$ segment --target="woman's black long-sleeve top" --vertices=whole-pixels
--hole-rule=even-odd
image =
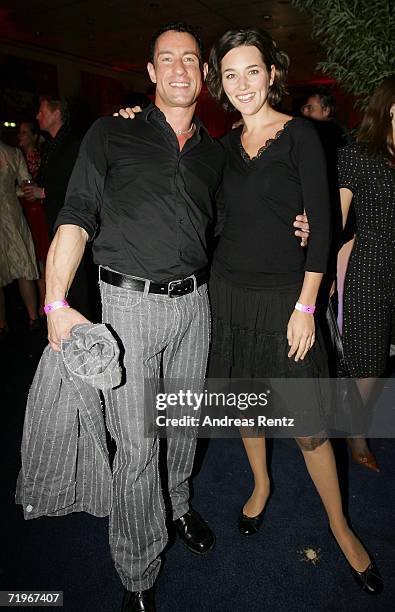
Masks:
[[[241,146],[241,128],[232,131],[221,140],[227,153],[221,196],[218,206],[223,209],[224,220],[218,245],[214,255],[213,266],[216,271],[229,280],[239,285],[254,287],[275,287],[293,284],[302,280],[305,271],[326,272],[331,238],[331,218],[325,156],[318,136],[313,126],[304,118],[293,118],[287,122],[282,130],[251,160]],[[293,220],[306,209],[310,227],[309,248],[303,249],[298,238],[294,235]]]

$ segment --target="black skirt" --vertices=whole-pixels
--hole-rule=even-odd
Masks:
[[[288,357],[289,347],[287,337],[287,325],[301,291],[301,284],[276,288],[262,288],[242,287],[233,284],[216,272],[212,272],[210,282],[210,297],[212,313],[212,340],[208,371],[209,379],[228,379],[229,383],[235,379],[248,381],[252,389],[257,387],[253,379],[266,380],[262,384],[276,389],[276,403],[271,405],[271,416],[285,414],[289,417],[296,417],[298,428],[289,432],[290,437],[303,436],[310,436],[327,431],[330,413],[331,398],[327,357],[322,334],[316,322],[316,342],[303,361]]]

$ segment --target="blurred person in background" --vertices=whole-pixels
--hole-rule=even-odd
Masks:
[[[39,296],[39,314],[43,315],[43,307],[45,295],[45,262],[49,247],[48,229],[45,216],[42,200],[38,198],[31,200],[21,196],[20,200],[31,231],[34,243],[37,262],[39,267],[40,277],[38,280]],[[18,132],[18,141],[24,155],[29,173],[34,181],[36,180],[41,161],[39,125],[33,120],[29,120],[20,122]]]
[[[336,125],[340,126],[340,125],[335,118],[336,112],[336,99],[327,86],[316,86],[315,88],[311,89],[305,104],[301,108],[302,114],[307,118],[324,122],[332,122]],[[344,134],[344,127],[342,130]]]
[[[24,191],[25,197],[29,200],[39,199],[44,201],[44,206],[50,237],[53,238],[53,226],[60,209],[63,205],[68,182],[78,154],[80,144],[71,131],[69,106],[66,100],[58,99],[48,96],[41,96],[37,119],[41,131],[49,133],[49,138],[43,146],[41,162],[36,175],[37,184],[25,187]]]
[[[30,231],[17,196],[22,194],[20,186],[31,178],[22,154],[19,149],[6,145],[0,139],[0,337],[4,337],[8,330],[5,308],[5,301],[3,287],[13,281],[18,280],[19,290],[29,316],[29,326],[32,331],[38,329],[38,320],[36,290],[34,280],[38,278],[38,272],[36,264],[34,246]],[[16,183],[20,187],[17,190]]]
[[[351,239],[355,232],[355,219],[353,214],[349,215],[347,226],[343,231],[338,185],[337,167],[338,153],[339,149],[351,143],[352,140],[344,126],[340,124],[336,118],[336,99],[327,86],[317,86],[311,90],[306,102],[301,108],[302,115],[312,121],[320,138],[326,158],[328,175],[328,181],[333,215],[334,231],[334,247],[330,260],[333,276],[336,272],[336,261],[337,251],[341,245]]]
[[[43,147],[41,163],[36,178],[36,184],[24,186],[24,195],[27,200],[33,201],[38,199],[43,201],[50,239],[54,238],[53,230],[56,218],[64,203],[68,184],[79,150],[80,142],[72,132],[70,118],[70,108],[68,102],[64,99],[59,99],[49,96],[41,96],[37,118],[41,131],[48,133],[50,138]],[[81,313],[90,318],[91,314],[89,299],[89,288],[86,258],[84,258],[76,274],[69,292],[69,297]]]
[[[378,378],[384,374],[388,364],[391,340],[394,344],[395,318],[395,75],[384,79],[373,94],[359,128],[356,142],[341,150],[339,154],[339,182],[343,224],[346,224],[351,204],[354,204],[356,216],[356,236],[346,274],[343,305],[343,339],[346,362],[349,376],[357,378],[357,384],[368,413]],[[348,439],[353,458],[363,466],[379,472],[377,461],[369,449],[366,438],[362,436]]]
[[[332,192],[337,191],[337,158],[338,150],[343,147],[352,142],[352,140],[344,126],[341,125],[336,118],[336,101],[334,96],[328,88],[324,86],[318,86],[313,89],[308,97],[306,102],[301,108],[302,115],[308,119],[312,120],[320,138],[326,157],[328,168],[328,179],[331,192],[331,199],[334,197]],[[338,192],[336,196],[338,200]]]

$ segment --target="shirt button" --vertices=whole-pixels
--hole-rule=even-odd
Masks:
[[[31,513],[33,509],[33,506],[29,504],[28,506],[27,504],[26,511],[26,512]]]
[[[179,223],[180,225],[183,224],[184,220],[183,222],[183,219],[179,219]]]
[[[182,257],[183,253],[180,249],[179,252],[179,256]]]

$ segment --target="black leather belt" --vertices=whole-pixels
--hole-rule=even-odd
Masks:
[[[194,291],[195,287],[195,281],[192,276],[184,279],[171,281],[167,283],[156,283],[148,280],[149,286],[148,293],[167,295],[169,297],[176,297],[188,294]],[[144,292],[146,281],[137,279],[131,276],[109,270],[102,267],[100,269],[100,279],[105,282],[112,285],[131,290]],[[196,285],[198,287],[208,281],[208,273],[206,269],[195,273]]]

